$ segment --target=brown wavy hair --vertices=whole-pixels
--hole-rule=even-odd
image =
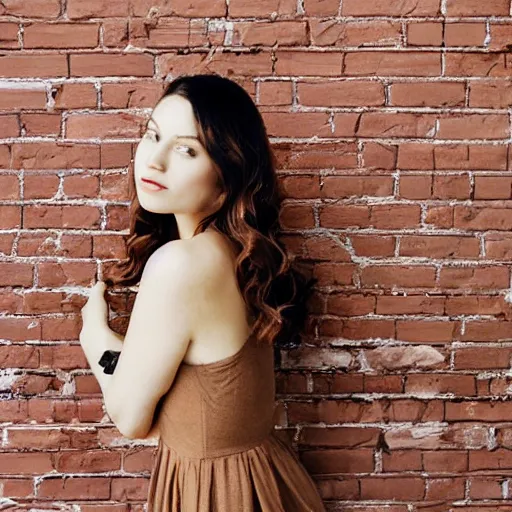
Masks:
[[[180,95],[191,103],[197,125],[200,140],[216,167],[224,189],[227,193],[224,203],[216,212],[202,220],[193,235],[203,232],[210,225],[227,236],[236,249],[236,277],[250,316],[254,319],[252,333],[258,339],[279,347],[293,347],[299,345],[307,314],[306,303],[316,280],[306,277],[305,269],[300,270],[294,256],[288,255],[279,239],[279,214],[282,198],[275,170],[276,163],[261,115],[249,94],[238,83],[214,73],[179,76],[167,85],[160,99],[168,95]],[[174,214],[158,214],[143,209],[140,205],[132,182],[132,202],[130,206],[130,233],[127,243],[127,259],[113,264],[106,272],[105,282],[110,285],[118,284],[130,286],[139,281],[145,264],[152,253],[165,243],[179,238]]]

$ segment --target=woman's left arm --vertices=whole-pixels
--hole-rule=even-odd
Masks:
[[[123,346],[122,336],[109,328],[107,319],[108,315],[108,311],[107,304],[104,297],[105,285],[102,281],[98,281],[92,288],[89,295],[89,300],[82,309],[82,327],[79,338],[81,345],[90,367],[99,384],[106,404],[109,385],[113,375],[104,373],[103,368],[99,363],[101,357],[105,350],[121,351]],[[106,410],[111,418],[110,412]]]

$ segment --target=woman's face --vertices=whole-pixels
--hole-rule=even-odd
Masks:
[[[221,191],[218,184],[218,175],[215,170],[213,162],[199,140],[192,108],[189,101],[177,94],[163,97],[154,109],[146,130],[137,148],[134,161],[134,175],[137,195],[141,206],[150,212],[165,214],[190,215],[199,220],[218,209]],[[144,183],[143,179],[155,181],[166,188],[152,188]]]

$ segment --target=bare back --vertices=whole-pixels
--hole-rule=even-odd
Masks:
[[[251,326],[248,316],[247,309],[237,283],[235,271],[235,256],[232,246],[222,233],[214,231],[206,231],[185,242],[194,245],[193,253],[200,257],[214,259],[216,270],[210,285],[206,284],[194,294],[194,302],[192,306],[196,313],[194,324],[191,328],[193,336],[188,349],[183,359],[185,363],[192,365],[208,364],[229,357],[240,350],[249,335]]]

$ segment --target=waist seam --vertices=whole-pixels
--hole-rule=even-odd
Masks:
[[[159,442],[168,449],[175,452],[180,458],[192,459],[197,460],[205,460],[225,458],[255,449],[261,446],[271,438],[274,434],[274,425],[270,432],[261,440],[255,443],[251,443],[243,446],[236,450],[218,454],[202,456],[195,456],[189,455],[182,453],[178,450],[164,441],[161,435],[159,439]]]

